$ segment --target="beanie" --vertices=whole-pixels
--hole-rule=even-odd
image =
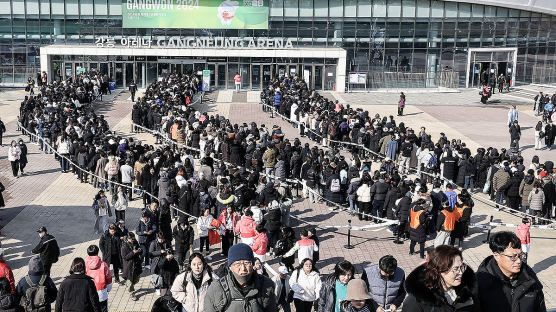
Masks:
[[[243,243],[239,243],[239,244],[234,245],[229,249],[228,256],[228,267],[232,265],[234,262],[243,260],[247,260],[253,263],[254,263],[254,258],[253,251],[249,245]]]

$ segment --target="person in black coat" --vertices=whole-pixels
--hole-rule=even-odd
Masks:
[[[122,241],[118,235],[116,227],[114,224],[110,224],[107,231],[103,234],[99,240],[99,247],[102,253],[102,261],[106,262],[108,266],[112,265],[114,276],[116,282],[120,283],[119,275],[119,271],[122,266],[121,255],[120,256],[121,245],[121,241]]]
[[[180,270],[178,262],[174,259],[174,252],[170,247],[164,256],[162,257],[158,263],[158,273],[162,278],[162,285],[160,291],[160,295],[163,297],[172,286],[177,275],[179,274]]]
[[[166,256],[167,250],[171,248],[170,243],[166,241],[164,233],[158,231],[157,235],[157,239],[151,242],[149,246],[149,256],[151,259],[151,274],[159,274],[159,269],[158,265],[162,258]]]
[[[37,231],[40,235],[41,239],[39,243],[32,251],[33,254],[39,254],[44,266],[44,273],[48,276],[50,276],[50,271],[53,263],[57,262],[60,254],[60,250],[56,240],[53,236],[47,233],[47,229],[43,226]]]
[[[172,234],[174,241],[174,248],[176,253],[178,265],[183,268],[188,257],[187,253],[192,254],[193,252],[194,232],[193,228],[189,224],[186,215],[181,215],[178,221],[178,223],[174,228]]]
[[[543,291],[543,286],[532,269],[522,260],[524,255],[521,250],[521,242],[515,233],[506,231],[494,234],[489,241],[489,246],[493,254],[484,259],[477,271],[477,282],[478,286],[479,300],[482,311],[495,312],[545,312],[546,308]]]
[[[72,311],[95,312],[101,312],[99,298],[93,278],[87,275],[86,274],[86,270],[85,261],[81,258],[78,257],[73,260],[69,273],[70,273],[60,285],[56,301],[55,312]]]
[[[0,181],[0,208],[5,206],[4,198],[3,197],[2,192],[5,191],[5,187]]]
[[[452,151],[448,149],[446,156],[442,158],[441,162],[443,165],[443,177],[449,181],[453,181],[456,177],[457,171],[457,166],[458,162],[457,158],[453,157],[452,155]]]
[[[270,203],[275,200],[278,201],[280,195],[277,191],[275,187],[273,182],[268,182],[263,190],[258,197],[257,200],[260,204],[265,206],[269,206]]]
[[[21,152],[19,162],[20,169],[22,176],[24,173],[24,169],[26,166],[28,162],[27,156],[28,152],[27,146],[26,145],[21,138],[20,140],[19,138],[19,144],[18,142]]]
[[[403,303],[403,312],[420,312],[424,311],[445,312],[474,312],[481,311],[477,297],[477,289],[475,281],[475,274],[471,268],[464,264],[461,252],[457,248],[450,246],[442,245],[429,252],[429,261],[415,268],[408,276],[405,282],[405,288],[408,294]]]
[[[543,217],[547,219],[551,217],[552,211],[552,206],[556,204],[556,187],[552,180],[551,180],[549,176],[545,176],[543,179],[543,192],[545,197],[545,201],[542,209]]]
[[[424,245],[426,241],[426,227],[427,213],[422,206],[426,203],[424,199],[420,198],[416,202],[411,209],[410,218],[409,229],[410,239],[411,241],[409,254],[412,255],[414,254],[414,249],[416,244],[419,243],[420,247],[420,256],[423,260],[425,258],[424,253]]]
[[[397,206],[395,214],[400,222],[397,229],[397,237],[399,242],[399,238],[403,236],[406,237],[406,233],[409,222],[410,210],[412,198],[411,200],[411,192],[407,191],[402,198],[397,201]]]
[[[230,163],[235,164],[239,166],[244,166],[245,162],[245,150],[244,148],[237,139],[233,141],[229,148],[230,150]]]
[[[166,242],[171,243],[172,239],[172,230],[171,225],[172,221],[171,210],[168,200],[164,199],[160,199],[160,213],[158,223],[158,227],[160,232],[164,233],[165,238]]]
[[[522,173],[519,173],[515,167],[511,169],[512,175],[508,181],[500,188],[500,191],[505,192],[508,198],[509,207],[514,210],[518,211],[520,210],[521,200],[519,194],[519,188],[521,183],[522,177]]]
[[[135,290],[134,285],[138,283],[142,271],[141,262],[142,264],[141,255],[142,251],[137,241],[136,241],[134,233],[129,232],[125,240],[122,244],[121,249],[121,254],[123,270],[122,271],[122,277],[127,280],[126,285],[127,290],[130,294],[132,300],[137,301],[137,298],[134,294]]]
[[[263,218],[264,222],[264,228],[269,232],[267,233],[268,239],[268,249],[274,246],[280,237],[281,217],[281,211],[279,203],[277,201],[273,201],[269,206],[269,209]]]
[[[468,192],[464,190],[458,195],[458,201],[456,204],[455,208],[458,213],[459,218],[456,222],[453,230],[450,234],[450,245],[454,245],[457,238],[458,240],[458,247],[462,247],[463,240],[465,236],[467,236],[468,229],[472,212],[472,200]]]
[[[142,125],[142,115],[140,107],[136,104],[134,104],[132,110],[132,122],[138,125]],[[135,132],[136,128],[132,126],[132,131]]]

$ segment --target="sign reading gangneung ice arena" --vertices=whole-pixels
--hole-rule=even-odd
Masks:
[[[209,69],[211,89],[235,88],[233,78],[237,72],[242,76],[242,89],[259,90],[266,87],[272,78],[298,74],[305,79],[311,89],[344,92],[349,85],[350,91],[359,88],[446,88],[479,87],[484,81],[484,77],[505,75],[514,84],[551,84],[556,82],[556,1],[489,0],[0,0],[0,86],[21,86],[39,71],[48,71],[50,79],[64,79],[85,71],[96,71],[107,74],[118,87],[127,87],[133,80],[141,87],[163,75],[173,72],[196,74]],[[358,84],[351,83],[347,73],[358,73]]]

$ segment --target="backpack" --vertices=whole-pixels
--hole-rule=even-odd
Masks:
[[[429,160],[427,164],[427,168],[429,169],[433,169],[437,168],[438,159],[436,155],[437,154],[433,154]]]
[[[206,193],[200,193],[199,202],[200,211],[204,211],[206,208],[210,208],[211,206],[211,199],[209,194],[205,192]]]
[[[339,178],[334,178],[336,179],[332,179],[330,187],[330,191],[335,193],[340,192],[340,187],[341,183]]]
[[[216,281],[221,285],[226,298],[226,302],[225,306],[223,310],[227,311],[233,300],[234,301],[240,301],[245,303],[246,302],[242,299],[238,298],[232,298],[231,296],[230,289],[227,278],[226,276],[225,276],[221,278]],[[262,296],[258,296],[256,302],[260,309],[258,309],[262,311],[264,306]],[[260,291],[259,294],[261,293]]]
[[[30,287],[25,291],[25,295],[21,299],[20,303],[26,312],[40,312],[47,311],[47,305],[49,309],[49,303],[46,298],[46,290],[45,281],[47,277],[46,275],[42,275],[40,280],[39,280],[38,284],[34,284],[30,279],[29,275],[25,275],[25,279],[27,283]]]

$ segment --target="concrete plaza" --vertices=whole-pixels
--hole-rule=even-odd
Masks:
[[[62,249],[60,261],[53,266],[52,276],[58,285],[68,273],[70,263],[74,257],[86,257],[86,246],[98,243],[99,236],[93,233],[94,221],[91,204],[96,191],[90,184],[81,184],[72,173],[62,174],[53,156],[41,153],[35,145],[29,144],[29,162],[26,176],[16,179],[11,177],[10,165],[7,159],[7,146],[0,148],[0,179],[7,189],[3,194],[7,205],[0,212],[2,231],[2,244],[5,249],[6,261],[12,268],[17,281],[27,273],[27,264],[31,250],[38,241],[36,229],[44,225],[57,239]],[[531,147],[533,138],[532,129],[537,119],[532,113],[530,101],[525,97],[514,95],[497,95],[492,99],[500,102],[478,108],[478,96],[475,91],[466,90],[459,93],[409,94],[405,116],[396,119],[417,130],[424,125],[435,140],[442,131],[450,138],[461,138],[471,148],[509,145],[509,135],[505,124],[508,105],[518,103],[523,134],[521,143],[527,167],[533,154],[539,155],[541,160],[556,159],[554,151],[535,151]],[[352,249],[342,248],[347,242],[347,225],[349,219],[355,226],[367,224],[343,212],[331,211],[323,205],[298,200],[291,211],[296,229],[303,227],[316,227],[321,241],[320,261],[317,265],[322,274],[329,274],[339,260],[346,259],[355,263],[359,274],[367,264],[376,263],[382,255],[391,254],[397,258],[399,264],[407,273],[421,263],[419,256],[408,256],[408,241],[403,245],[392,244],[392,235],[383,228],[375,231],[353,231],[351,237]],[[255,121],[269,126],[280,125],[288,138],[292,139],[298,136],[298,131],[279,118],[271,118],[261,110],[253,93],[230,94],[226,91],[209,95],[211,102],[195,105],[200,109],[225,116],[235,123]],[[556,256],[553,247],[556,237],[556,231],[535,229],[531,231],[532,241],[529,263],[543,283],[547,307],[556,308]],[[112,129],[123,135],[130,136],[132,103],[127,93],[122,92],[97,105],[98,111],[105,115]],[[139,301],[131,301],[122,286],[115,286],[109,296],[109,311],[149,311],[156,296],[149,285],[150,277],[145,273],[140,282]],[[395,114],[397,93],[344,94],[328,94],[346,103],[382,114]],[[0,114],[9,132],[4,136],[4,144],[21,136],[16,131],[16,117],[25,91],[3,89],[0,93]],[[464,260],[475,269],[490,252],[484,242],[487,232],[473,228],[464,246]],[[476,202],[471,223],[485,223],[492,215],[497,222],[520,223],[520,218],[494,209],[489,206]],[[141,200],[133,200],[126,216],[128,228],[134,230],[139,219]],[[219,255],[219,244],[213,250],[212,266],[216,267],[225,261]],[[153,140],[147,133],[132,135],[151,144]],[[269,264],[276,270],[277,260],[268,260]],[[435,103],[455,102],[459,104],[431,105]],[[500,227],[493,231],[517,229]],[[426,247],[432,247],[432,241],[427,241]],[[466,97],[470,106],[465,106]],[[309,142],[304,137],[301,142]]]

